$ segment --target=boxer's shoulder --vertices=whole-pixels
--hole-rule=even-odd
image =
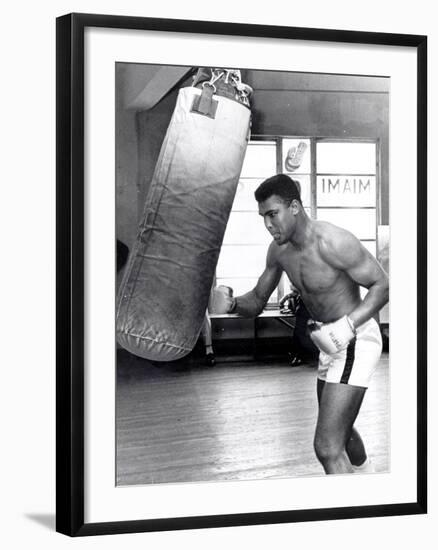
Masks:
[[[334,240],[341,239],[349,232],[342,228],[329,222],[321,220],[314,220],[313,225],[316,237],[322,242],[327,242],[329,243]]]
[[[323,258],[331,264],[339,262],[343,263],[349,260],[353,261],[360,251],[360,244],[358,240],[352,233],[347,230],[325,221],[315,221],[315,233],[320,253]]]
[[[269,246],[268,248],[268,252],[267,253],[268,259],[274,260],[278,260],[282,252],[285,248],[288,245],[279,245],[274,241],[272,241]]]
[[[290,243],[287,243],[279,245],[274,241],[269,245],[267,256],[267,262],[269,265],[273,265],[277,264],[279,266],[283,266],[284,260],[289,256],[292,249]]]

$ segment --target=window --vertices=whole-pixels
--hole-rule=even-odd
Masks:
[[[344,142],[324,141],[316,141],[316,218],[332,222],[350,231],[357,236],[371,253],[376,257],[377,199],[377,179],[376,142]]]
[[[254,197],[254,192],[261,182],[277,172],[277,141],[251,141],[247,149],[232,209],[225,233],[222,247],[216,271],[217,284],[231,286],[234,290],[235,295],[243,294],[254,287],[265,266],[266,254],[271,238],[258,214],[258,207]],[[276,295],[271,301],[277,301]]]
[[[318,138],[276,137],[251,140],[248,146],[232,210],[226,230],[216,272],[217,283],[233,287],[235,295],[247,292],[254,287],[265,266],[266,254],[271,238],[258,214],[258,207],[254,197],[254,191],[263,180],[277,173],[286,173],[299,182],[303,206],[310,217],[331,222],[347,229],[357,236],[369,251],[376,257],[376,236],[379,214],[377,208],[378,171],[377,166],[377,142],[360,140],[343,141]],[[274,306],[289,289],[288,279],[284,277],[268,303]]]

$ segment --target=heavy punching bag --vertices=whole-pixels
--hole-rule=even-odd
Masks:
[[[136,239],[131,251],[119,291],[116,308],[116,322],[117,340],[121,346],[137,356],[156,361],[169,361],[181,358],[193,350],[202,326],[224,233],[234,198],[249,137],[250,122],[249,87],[241,82],[239,70],[211,69],[199,69],[192,86],[180,89],[175,109],[164,140],[150,186]]]

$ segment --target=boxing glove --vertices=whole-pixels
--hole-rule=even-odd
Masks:
[[[356,336],[356,331],[352,322],[346,315],[336,321],[331,323],[322,323],[311,320],[308,321],[308,326],[311,339],[320,350],[327,354],[333,354],[341,351],[347,348],[350,342]]]
[[[288,151],[287,156],[285,162],[285,167],[287,171],[292,172],[297,170],[300,166],[302,162],[304,154],[307,148],[307,144],[304,142],[300,142],[298,147],[293,147]]]
[[[234,307],[235,301],[233,297],[233,289],[227,286],[221,285],[212,290],[210,298],[210,303],[209,307],[210,313],[217,314],[225,314],[230,312]]]

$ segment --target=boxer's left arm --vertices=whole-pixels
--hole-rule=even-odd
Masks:
[[[336,227],[333,232],[329,233],[324,239],[322,248],[325,260],[334,267],[347,273],[350,278],[359,285],[368,289],[368,293],[361,302],[348,316],[356,328],[374,316],[389,300],[389,285],[388,276],[379,263],[354,235],[347,231]]]
[[[249,292],[234,299],[233,312],[234,312],[246,317],[255,317],[262,312],[272,293],[279,283],[283,270],[277,260],[276,254],[278,246],[274,243],[271,243],[267,255],[266,266],[255,287]]]

